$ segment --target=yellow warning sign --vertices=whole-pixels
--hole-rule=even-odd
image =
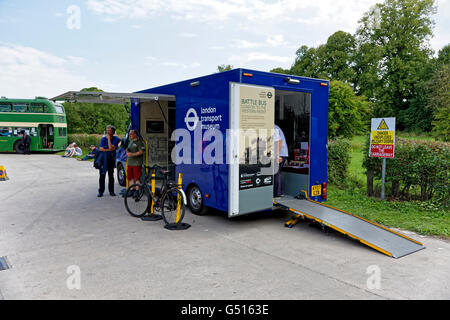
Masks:
[[[377,129],[378,130],[388,130],[389,128],[386,123],[384,119],[383,118],[380,124]]]
[[[393,131],[372,131],[371,142],[371,144],[393,145],[394,143],[395,132]]]
[[[369,156],[371,157],[390,158],[394,158],[395,144],[395,118],[371,118],[371,136]]]

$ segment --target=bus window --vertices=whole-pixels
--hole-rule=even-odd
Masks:
[[[28,136],[30,133],[30,128],[16,128],[18,127],[14,128],[13,133],[14,136],[20,136],[22,135],[22,131],[23,131],[27,132]]]
[[[19,113],[27,112],[28,110],[28,105],[26,104],[13,104],[13,111],[16,112],[21,112]]]
[[[64,110],[62,106],[61,105],[57,105],[55,104],[54,106],[57,113],[60,114],[64,114]]]
[[[0,127],[0,136],[11,136],[12,130],[8,127]]]
[[[11,104],[0,104],[0,112],[11,112]]]
[[[46,105],[42,104],[31,104],[30,108],[30,112],[35,113],[43,113],[44,111],[44,106]]]

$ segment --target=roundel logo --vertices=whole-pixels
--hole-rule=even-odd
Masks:
[[[184,120],[186,124],[186,126],[190,131],[194,131],[198,124],[199,120],[196,110],[192,108],[190,108],[187,112]]]

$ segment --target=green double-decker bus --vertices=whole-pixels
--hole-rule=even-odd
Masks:
[[[22,132],[26,132],[31,138],[30,151],[53,152],[64,150],[67,146],[68,142],[67,133],[67,124],[65,111],[62,105],[57,104],[44,98],[37,97],[36,99],[14,99],[0,98],[0,152],[9,152],[24,153],[24,148],[22,141]]]

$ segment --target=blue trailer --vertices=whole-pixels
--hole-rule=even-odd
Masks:
[[[326,198],[327,166],[328,106],[328,81],[245,69],[236,69],[230,71],[219,73],[140,91],[139,94],[162,94],[175,97],[175,102],[165,104],[160,101],[160,111],[166,115],[166,120],[171,130],[166,137],[156,136],[156,140],[172,138],[173,129],[182,129],[192,134],[191,144],[193,148],[188,163],[179,163],[174,166],[176,174],[182,173],[185,191],[192,211],[202,213],[208,207],[227,212],[230,217],[273,208],[273,175],[262,174],[261,167],[251,168],[245,165],[245,155],[239,152],[240,146],[244,144],[238,133],[231,137],[229,131],[235,132],[247,124],[247,128],[272,130],[275,122],[283,131],[289,148],[289,158],[282,170],[283,194],[295,196],[306,190],[313,200],[320,202]],[[223,158],[211,164],[197,161],[207,146],[204,139],[201,148],[195,148],[195,133],[203,135],[209,129],[219,130],[223,137]],[[133,125],[152,144],[156,144],[148,134],[151,130],[148,126],[157,127],[159,122],[162,133],[163,118],[157,119],[150,113],[143,114],[142,102],[138,99],[131,99],[131,114]],[[252,103],[265,103],[265,109],[261,111],[257,106],[244,106],[251,112],[243,113],[242,99]],[[261,120],[260,112],[264,112],[264,117],[273,119],[268,124]],[[177,159],[167,159],[167,165],[172,165]],[[153,162],[165,160],[158,156]],[[267,138],[268,144],[272,138],[269,134]],[[169,155],[171,150],[167,149],[164,154]],[[152,147],[153,152],[158,149]]]
[[[400,257],[425,248],[422,244],[406,236],[342,210],[323,204],[327,197],[328,92],[329,82],[324,80],[244,69],[236,69],[131,93],[81,92],[72,91],[51,99],[84,102],[130,104],[131,127],[137,130],[147,146],[146,164],[165,166],[177,177],[180,172],[183,177],[183,186],[191,212],[200,215],[206,213],[209,207],[225,212],[230,218],[250,213],[282,208],[292,212],[295,216],[285,224],[290,228],[302,219],[317,222],[325,228],[331,228],[392,257]],[[280,170],[284,197],[274,198],[274,175],[278,168],[274,159],[274,124],[283,130],[288,149],[288,156],[284,166]],[[119,157],[123,168],[125,168],[125,158]]]

